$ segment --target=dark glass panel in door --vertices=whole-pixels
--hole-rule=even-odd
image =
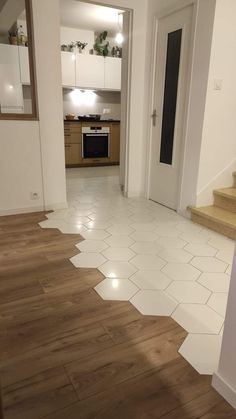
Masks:
[[[176,112],[178,88],[179,74],[181,50],[182,33],[182,29],[180,29],[175,31],[168,34],[167,53],[166,65],[165,80],[164,98],[163,113],[162,126],[161,141],[160,162],[165,164],[172,165],[173,157]]]

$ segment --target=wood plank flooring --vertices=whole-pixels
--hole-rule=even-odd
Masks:
[[[150,419],[158,418],[169,419],[236,419],[236,412],[211,388],[211,377],[201,376],[177,353],[187,333],[170,318],[144,317],[129,302],[115,302],[103,301],[92,288],[104,278],[97,269],[77,269],[67,260],[79,251],[74,247],[82,238],[77,235],[64,235],[56,230],[42,230],[37,224],[45,218],[43,213],[0,217],[0,339],[1,377],[4,411],[4,419]]]

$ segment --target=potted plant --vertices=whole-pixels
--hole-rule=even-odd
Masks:
[[[78,41],[77,40],[76,45],[79,51],[79,53],[82,53],[85,48],[88,44],[80,41]]]
[[[68,51],[73,52],[74,52],[74,48],[76,47],[76,43],[75,42],[71,42],[68,46]]]
[[[107,37],[108,33],[107,31],[104,31],[98,35],[95,42],[94,46],[94,50],[96,51],[98,55],[103,55],[104,57],[108,56],[109,52],[109,42],[105,42]]]
[[[68,51],[68,45],[64,44],[62,44],[61,47],[61,51]]]
[[[11,45],[18,45],[18,29],[17,29],[13,31],[10,31],[8,32],[9,36],[9,41]]]

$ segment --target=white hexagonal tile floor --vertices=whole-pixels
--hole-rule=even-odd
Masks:
[[[49,213],[46,220],[39,224],[43,228],[55,228],[66,234],[80,234],[84,240],[77,244],[78,254],[69,260],[78,268],[98,268],[106,278],[94,288],[103,299],[129,301],[144,315],[170,316],[190,334],[180,349],[180,353],[202,374],[212,374],[216,368],[219,356],[232,264],[234,242],[214,232],[195,224],[172,211],[153,202],[140,198],[129,199],[122,196],[120,189],[118,168],[113,167],[90,168],[67,170],[68,200],[69,208]]]
[[[205,304],[211,296],[211,292],[207,290],[207,289],[200,285],[195,282],[185,281],[174,281],[166,290],[166,292],[176,299],[178,302],[183,303],[192,303]]]
[[[153,270],[140,271],[139,269],[139,271],[132,276],[131,276],[130,280],[136,284],[140,289],[145,290],[164,290],[169,286],[172,281],[162,272],[157,270],[151,271]]]
[[[131,299],[139,290],[139,288],[133,284],[130,280],[126,279],[111,278],[107,278],[95,287],[96,292],[105,300],[112,300],[127,301]]]
[[[173,313],[178,304],[178,303],[162,291],[144,290],[139,292],[130,300],[132,304],[136,307],[138,311],[145,315],[169,316]]]
[[[212,375],[217,369],[219,362],[220,353],[221,349],[222,337],[218,335],[194,335],[190,334],[186,339],[178,352],[201,374],[206,375]]]
[[[106,262],[106,260],[101,254],[91,253],[80,253],[80,254],[73,257],[70,260],[75,267],[80,268],[97,268]]]

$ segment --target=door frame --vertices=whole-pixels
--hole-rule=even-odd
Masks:
[[[188,121],[190,98],[193,67],[193,63],[195,40],[196,27],[198,11],[198,0],[183,0],[180,4],[169,8],[159,13],[154,15],[153,22],[152,45],[152,49],[154,52],[151,64],[150,85],[149,98],[148,117],[147,136],[148,140],[147,149],[146,179],[145,198],[150,199],[151,168],[152,138],[153,140],[153,128],[151,116],[154,108],[155,94],[156,67],[157,57],[157,40],[158,36],[159,20],[172,14],[180,11],[189,6],[192,6],[193,10],[193,15],[191,33],[190,47],[189,64],[187,84],[187,91],[184,115],[183,132],[183,140],[181,145],[180,162],[180,168],[178,184],[177,212],[186,216],[186,212],[180,206],[183,189],[184,165],[186,155],[187,137]]]
[[[121,143],[123,140],[124,150],[124,185],[120,184],[124,196],[128,197],[129,173],[129,160],[130,138],[130,132],[131,94],[131,81],[132,59],[132,53],[133,31],[133,18],[134,10],[130,8],[122,7],[119,5],[112,5],[109,3],[101,3],[95,0],[78,0],[83,3],[93,4],[99,6],[107,7],[127,12],[129,14],[128,35],[128,43],[127,50],[128,48],[127,59],[127,69],[128,73],[126,86],[121,85],[121,91],[123,90],[125,92],[124,96],[124,100],[122,103],[122,93],[121,96],[121,108],[125,105],[126,112],[125,121],[121,121]],[[124,67],[124,60],[122,60],[122,73],[126,70]],[[123,132],[123,139],[122,136],[122,124],[124,129]],[[121,150],[120,155],[121,157]]]

